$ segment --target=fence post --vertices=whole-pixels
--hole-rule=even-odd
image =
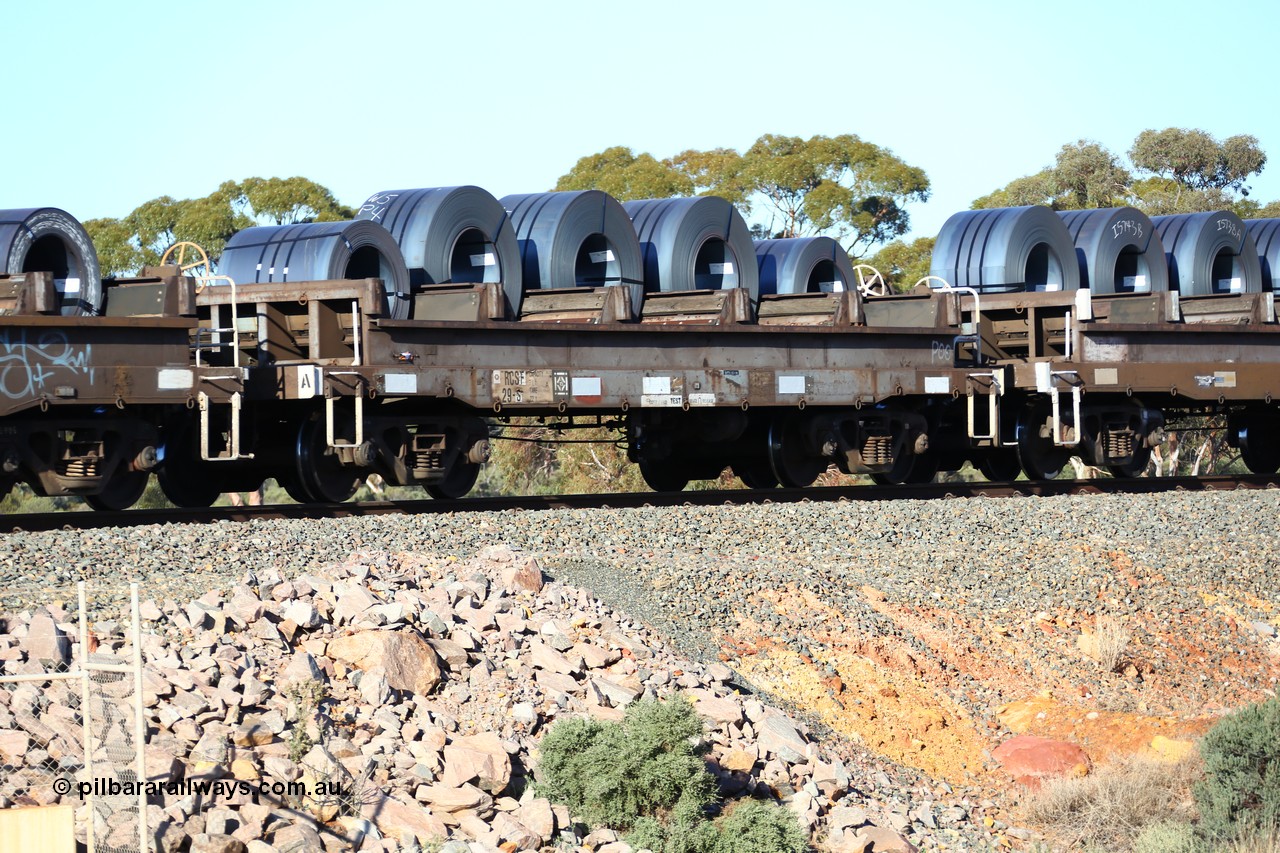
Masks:
[[[135,720],[135,731],[137,747],[135,770],[139,788],[138,799],[138,817],[139,849],[140,853],[147,853],[150,849],[147,822],[146,770],[145,760],[146,722],[143,714],[144,708],[142,692],[143,686],[139,594],[139,583],[130,582],[132,634],[132,658],[134,673],[134,693],[133,700]]]
[[[91,851],[95,850],[95,815],[92,784],[94,779],[92,755],[93,751],[93,739],[91,722],[90,701],[89,645],[87,624],[86,585],[83,580],[77,583],[79,616],[79,626],[81,685],[82,692],[81,703],[81,712],[83,727],[84,772],[90,785],[89,793],[84,800],[87,815],[86,828],[87,849]]]

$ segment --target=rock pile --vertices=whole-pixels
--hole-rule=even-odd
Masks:
[[[147,807],[159,851],[384,850],[499,851],[571,849],[619,853],[630,848],[610,829],[581,827],[564,808],[539,796],[534,786],[541,732],[558,718],[584,714],[615,721],[633,701],[685,693],[706,723],[710,765],[724,795],[771,798],[786,804],[826,851],[912,850],[911,840],[963,848],[993,838],[984,806],[863,759],[842,759],[814,739],[806,725],[751,694],[727,665],[684,660],[650,630],[578,589],[545,580],[536,559],[497,545],[467,561],[365,551],[326,569],[286,579],[272,569],[250,574],[230,590],[210,592],[193,601],[145,602],[143,698],[151,737],[146,751],[148,780],[162,784],[184,780],[222,783],[204,793],[160,791]],[[18,712],[50,721],[73,713],[71,698],[54,689],[42,697],[21,690],[0,690],[0,756],[11,768],[32,760],[33,751],[62,756],[62,768],[88,780],[66,727],[42,740],[12,722]],[[12,618],[13,646],[0,651],[7,672],[41,666],[69,655],[67,614],[54,608]]]

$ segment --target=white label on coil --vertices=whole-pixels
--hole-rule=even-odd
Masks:
[[[602,263],[613,262],[615,259],[614,253],[610,249],[602,252],[590,252],[589,255],[591,262],[597,264]]]
[[[416,374],[410,373],[389,373],[384,375],[384,393],[389,394],[416,394],[418,389],[418,378]]]
[[[710,407],[715,405],[716,401],[716,397],[714,393],[707,393],[691,393],[687,396],[690,407]]]
[[[804,394],[806,391],[806,377],[802,375],[779,375],[777,378],[777,394]]]
[[[843,281],[833,281],[829,282],[818,282],[818,289],[820,292],[829,293],[844,292],[845,289]]]
[[[273,276],[275,272],[275,268],[271,266],[268,270],[268,274],[269,276]]]
[[[951,390],[950,381],[949,377],[943,376],[925,376],[925,394],[949,394]]]
[[[713,263],[709,265],[710,274],[721,275],[734,275],[734,268],[732,262],[727,262],[725,263]]]
[[[485,253],[470,256],[470,260],[473,267],[492,266],[497,262],[493,253]]]
[[[571,395],[577,397],[599,397],[602,393],[601,379],[598,377],[572,377],[571,384]]]
[[[1234,293],[1243,292],[1243,279],[1236,277],[1229,280],[1229,291]]]
[[[1101,385],[1113,385],[1118,384],[1118,369],[1114,368],[1096,368],[1094,371],[1094,384]]]
[[[68,278],[64,280],[60,280],[62,287],[57,289],[64,293],[79,293],[81,283],[79,278]]]
[[[162,390],[172,390],[189,389],[193,387],[194,383],[193,371],[189,369],[167,368],[158,370],[157,381],[157,389]]]
[[[322,369],[317,366],[299,366],[297,374],[297,396],[301,398],[317,396],[321,393],[322,377]]]
[[[665,395],[671,393],[671,381],[670,377],[662,376],[657,377],[643,377],[642,384],[642,393],[645,395]]]
[[[287,277],[289,273],[289,269],[287,266],[283,268],[282,275]]]

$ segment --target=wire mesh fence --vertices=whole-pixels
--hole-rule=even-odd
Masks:
[[[145,720],[142,715],[137,589],[131,584],[130,604],[123,614],[106,614],[89,626],[86,585],[80,584],[73,606],[51,605],[7,616],[0,624],[0,807],[13,808],[70,804],[75,808],[75,836],[91,853],[130,853],[149,849],[145,820],[144,769]]]

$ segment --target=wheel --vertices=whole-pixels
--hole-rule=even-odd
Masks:
[[[1151,449],[1146,447],[1136,447],[1133,451],[1130,463],[1107,465],[1107,468],[1115,478],[1137,478],[1145,472],[1150,462],[1152,455]],[[1273,468],[1271,474],[1275,469]]]
[[[1272,441],[1254,441],[1245,443],[1241,448],[1241,459],[1250,472],[1257,474],[1275,474],[1280,467],[1280,445]]]
[[[759,458],[753,458],[736,462],[732,466],[734,474],[750,489],[768,489],[775,488],[780,484],[767,459]]]
[[[324,421],[320,416],[314,416],[300,425],[295,450],[295,459],[297,479],[295,484],[300,490],[296,495],[288,484],[285,489],[296,501],[302,496],[308,496],[309,500],[301,502],[341,502],[350,499],[355,493],[364,476],[359,468],[342,464],[336,450],[328,446]]]
[[[884,296],[890,292],[888,286],[879,270],[872,266],[865,264],[859,264],[854,267],[857,289],[863,297],[872,296]]]
[[[140,499],[147,485],[149,473],[144,471],[132,471],[122,463],[108,479],[99,493],[85,496],[86,503],[95,510],[106,511],[116,511],[128,509]]]
[[[792,488],[805,488],[812,484],[829,466],[825,458],[807,453],[804,447],[801,422],[797,417],[775,419],[771,424],[768,435],[768,458],[772,472],[782,486]]]
[[[1040,435],[1040,429],[1048,422],[1049,408],[1047,404],[1033,405],[1024,411],[1017,424],[1017,451],[1019,463],[1029,479],[1038,480],[1056,479],[1073,454],[1069,448],[1055,446],[1052,437]]]
[[[297,481],[295,476],[281,477],[278,482],[290,498],[299,503],[303,504],[316,502],[315,498],[311,496],[310,492],[306,489]]]
[[[211,506],[223,490],[221,483],[221,473],[215,470],[213,465],[200,461],[197,433],[189,427],[180,427],[165,435],[163,461],[157,472],[157,480],[167,499],[176,506],[186,508],[205,508]]]
[[[166,250],[161,259],[161,265],[177,265],[183,274],[190,274],[194,277],[206,279],[212,277],[212,265],[208,256],[204,249],[194,242],[184,241],[173,244]]]
[[[687,486],[689,479],[687,475],[680,473],[674,462],[670,460],[654,461],[642,458],[638,463],[642,477],[650,488],[658,492],[672,492],[681,491]]]
[[[1017,452],[1002,449],[991,451],[974,460],[975,465],[984,478],[992,482],[1007,482],[1015,480],[1022,469]]]
[[[469,462],[460,456],[455,462],[445,479],[437,483],[427,485],[423,487],[431,497],[440,500],[457,499],[465,496],[474,486],[478,478],[480,470],[480,464]]]

